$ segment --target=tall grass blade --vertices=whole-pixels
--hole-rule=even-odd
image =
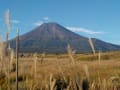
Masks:
[[[16,90],[18,90],[18,60],[19,56],[18,58],[19,54],[19,30],[17,30],[16,45]]]
[[[94,54],[95,54],[95,50],[94,45],[92,39],[93,38],[89,38],[88,40],[93,53]]]

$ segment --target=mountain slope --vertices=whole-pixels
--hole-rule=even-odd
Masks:
[[[84,37],[74,33],[67,29],[56,23],[45,23],[35,29],[21,36],[20,37],[20,51],[23,52],[38,52],[43,53],[41,52],[52,53],[64,53],[66,52],[66,48],[68,44],[70,44],[72,48],[78,52],[78,53],[91,52],[91,50],[90,46],[88,42],[88,38]],[[98,49],[105,51],[116,50],[120,49],[120,46],[115,45],[107,43],[97,39],[93,39],[93,40],[96,50],[100,50]],[[15,47],[15,40],[11,40],[11,45],[14,49]]]

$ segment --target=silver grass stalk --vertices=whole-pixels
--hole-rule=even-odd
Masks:
[[[19,54],[19,30],[17,29],[16,44],[16,90],[18,90],[18,60],[19,56],[18,58]]]
[[[83,67],[87,78],[89,81],[89,76],[88,65],[85,64]]]
[[[33,75],[33,80],[31,82],[31,86],[30,86],[32,90],[33,87],[33,90],[35,89],[36,80],[37,76],[37,59],[38,61],[37,53],[34,53],[33,56],[33,60],[34,64],[32,66],[32,71],[31,75]]]
[[[93,53],[94,54],[95,54],[95,50],[94,45],[92,39],[93,38],[89,38],[88,40]]]
[[[68,54],[73,64],[75,64],[75,63],[72,53],[72,49],[70,45],[68,43],[67,50]]]
[[[10,74],[9,76],[10,72],[10,61],[9,54],[10,56],[9,49],[9,40],[10,26],[10,13],[8,9],[5,13],[5,19],[7,26],[8,29],[6,37],[7,41],[6,42],[6,53],[8,56],[8,60],[9,58],[8,63],[8,89],[10,90],[10,84],[9,80],[10,76],[9,78]]]
[[[8,33],[7,31],[8,35],[10,32],[10,11],[8,9],[5,13],[5,18],[8,29]]]
[[[42,53],[41,58],[41,63],[43,63],[45,57],[45,53]]]
[[[14,50],[12,48],[10,51],[10,70],[14,69],[13,63],[14,64],[15,63],[14,60]]]
[[[37,67],[37,53],[35,53],[34,56],[34,79],[36,80]]]
[[[9,39],[10,27],[10,11],[8,9],[5,13],[5,21],[8,29],[6,35],[6,55],[8,55],[9,51],[8,53],[9,43]]]
[[[4,67],[3,64],[4,53],[5,51],[4,52],[4,47],[1,35],[0,36],[0,55],[1,67],[1,72]]]
[[[53,75],[51,73],[50,78],[50,82],[49,80],[50,86],[50,90],[56,90],[55,87],[56,79],[53,79]]]
[[[101,51],[99,50],[98,57],[99,63],[100,65],[101,57]]]
[[[79,89],[77,90],[82,90],[81,81],[80,82],[80,77],[79,72],[77,75],[76,73],[75,83],[76,81],[76,87]]]

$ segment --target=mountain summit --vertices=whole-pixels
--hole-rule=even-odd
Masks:
[[[88,42],[88,38],[81,36],[73,32],[71,32],[71,31],[56,23],[45,23],[43,24],[31,31],[21,36],[20,37],[20,51],[22,52],[26,52],[31,53],[36,52],[43,53],[41,52],[52,53],[64,53],[66,52],[66,48],[69,43],[73,49],[78,53],[80,53],[91,52],[91,48]],[[108,43],[102,41],[97,39],[92,39],[96,50],[100,50],[99,49],[103,51],[117,50],[120,49],[120,46],[115,45]],[[15,40],[11,40],[11,45],[14,49],[15,47]]]

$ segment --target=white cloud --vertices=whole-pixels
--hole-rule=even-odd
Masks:
[[[35,26],[39,26],[43,24],[44,23],[48,22],[49,19],[50,18],[46,16],[42,18],[43,19],[36,22],[32,24]]]
[[[46,16],[42,18],[44,19],[42,20],[48,21],[50,19]]]
[[[103,34],[103,32],[90,30],[85,28],[77,27],[65,27],[68,29],[74,32],[82,32],[88,34]]]
[[[17,24],[21,22],[18,20],[11,20],[11,23]]]
[[[43,24],[45,22],[41,21],[38,21],[34,23],[35,26],[39,26]]]

